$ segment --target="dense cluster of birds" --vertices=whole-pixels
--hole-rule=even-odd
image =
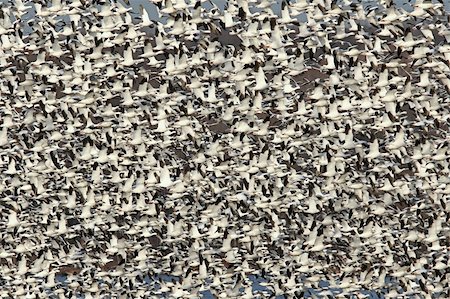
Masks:
[[[209,1],[157,0],[149,2],[160,14],[156,21],[143,6],[137,14],[128,3],[115,0],[26,1],[16,0],[1,4],[0,15],[0,290],[1,298],[198,298],[206,295],[215,298],[282,298],[367,296],[367,290],[386,298],[449,298],[450,264],[450,173],[450,19],[442,3],[417,0],[408,10],[385,0],[369,5],[361,2],[318,0],[281,1],[280,10],[273,10],[274,0],[227,1],[224,10]],[[252,276],[262,280],[256,289]]]

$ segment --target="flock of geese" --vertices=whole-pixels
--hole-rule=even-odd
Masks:
[[[154,21],[144,7],[137,15],[126,2],[115,0],[12,1],[2,3],[0,13],[0,292],[1,298],[198,298],[206,294],[212,298],[365,298],[369,290],[380,298],[450,298],[450,170],[450,19],[442,2],[416,0],[407,11],[388,0],[371,5],[356,1],[302,0],[281,2],[281,10],[274,13],[272,0],[227,1],[223,11],[208,0],[152,0],[160,18]],[[255,288],[251,276],[264,280]]]

